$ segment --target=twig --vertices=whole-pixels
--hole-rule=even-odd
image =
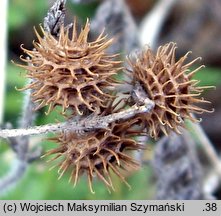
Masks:
[[[205,153],[211,164],[214,168],[205,179],[203,183],[203,190],[206,195],[213,194],[216,188],[220,185],[221,175],[221,161],[214,148],[213,145],[207,136],[203,129],[201,125],[197,123],[190,122],[191,128],[190,132],[191,131],[195,135],[194,137],[202,146]],[[211,199],[213,199],[215,198],[211,195]]]
[[[13,150],[16,154],[16,158],[12,163],[10,168],[7,174],[0,179],[0,194],[4,194],[3,193],[8,191],[16,185],[23,176],[25,173],[28,166],[28,163],[32,161],[33,156],[34,154],[36,159],[36,153],[40,153],[38,148],[36,152],[29,152],[29,149],[30,139],[27,135],[22,137],[15,137],[17,138],[12,137],[8,139],[10,145]],[[34,121],[36,116],[33,112],[33,109],[34,105],[30,99],[30,91],[27,91],[25,97],[24,103],[21,120],[20,119],[19,126],[22,127],[27,127],[32,125]],[[38,154],[39,158],[40,154]]]
[[[160,31],[163,23],[167,17],[170,11],[170,10],[177,0],[160,0],[148,15],[145,17],[140,26],[140,31],[139,29],[140,35],[140,39],[141,45],[145,45],[148,44],[151,48],[155,49]]]
[[[124,0],[105,0],[107,1],[102,1],[97,10],[95,15],[92,20],[91,24],[91,28],[94,34],[98,34],[105,29],[105,31],[109,37],[114,37],[115,39],[114,44],[107,50],[111,53],[115,53],[122,52],[128,54],[139,46],[138,39],[137,31],[137,27],[135,22],[127,5]]]
[[[65,14],[65,6],[66,0],[57,0],[49,10],[46,17],[44,19],[44,29],[48,32],[55,36],[58,36],[61,25],[64,24]]]
[[[133,116],[140,113],[150,113],[153,108],[155,104],[151,101],[152,100],[147,99],[145,105],[139,106],[135,105],[132,107],[126,110],[116,113],[101,117],[97,116],[89,117],[79,121],[69,121],[62,123],[55,124],[51,124],[40,126],[36,126],[31,128],[13,129],[9,129],[1,130],[0,133],[0,137],[4,138],[21,136],[34,135],[52,132],[55,132],[65,130],[71,130],[75,131],[92,129],[101,128],[107,128],[109,123],[119,120],[131,118]]]
[[[9,136],[8,140],[17,157],[12,164],[8,173],[0,179],[0,194],[6,192],[18,183],[20,179],[24,176],[29,163],[40,156],[41,149],[37,148],[34,152],[29,151],[30,138],[27,136],[23,136],[14,138]],[[45,30],[50,32],[56,36],[58,35],[60,27],[64,21],[64,8],[65,0],[57,0],[49,11],[47,15],[44,20],[44,26]],[[25,97],[22,116],[19,125],[21,128],[28,127],[32,125],[35,119],[35,115],[33,112],[34,105],[31,100],[30,96],[31,92],[27,91]],[[1,105],[0,110],[1,112]],[[1,93],[0,96],[1,98]]]
[[[217,176],[217,173],[212,170],[206,177],[203,184],[203,189],[205,193],[210,194],[214,194],[214,193],[220,185],[220,179],[218,174]]]
[[[213,145],[209,139],[200,125],[201,124],[198,124],[190,122],[190,124],[191,130],[194,135],[194,137],[200,144],[202,146],[205,153],[213,168],[213,170],[205,180],[204,183],[204,191],[208,193],[210,193],[214,191],[220,184],[221,176],[221,160],[217,154],[215,149],[214,149]],[[211,181],[215,183],[211,185]]]
[[[202,170],[197,157],[194,147],[194,143],[187,131],[183,131],[183,135],[178,135],[172,132],[169,137],[165,137],[157,143],[155,150],[154,159],[152,163],[157,179],[157,191],[156,198],[159,199],[187,200],[196,199],[210,199],[211,197],[204,193],[202,186]]]
[[[205,133],[200,125],[195,123],[190,122],[191,132],[196,136],[194,136],[197,141],[203,146],[204,151],[208,158],[210,162],[213,166],[216,171],[216,172],[219,176],[220,180],[221,178],[221,161],[218,156],[215,149],[214,149],[213,145]]]
[[[23,176],[25,173],[27,166],[27,161],[17,160],[15,160],[12,164],[11,169],[5,176],[1,178],[0,183],[0,194],[2,195],[7,192],[8,192],[8,190],[14,187]]]
[[[6,50],[7,45],[6,41],[7,31],[7,5],[8,1],[6,0],[2,0],[1,5],[1,11],[0,15],[1,21],[1,25],[0,44],[0,60],[1,58],[0,65],[0,125],[3,121],[4,105],[5,80],[6,54]]]

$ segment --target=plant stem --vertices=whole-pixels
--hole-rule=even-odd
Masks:
[[[208,158],[210,162],[213,166],[220,179],[221,179],[221,161],[218,156],[215,149],[214,149],[213,145],[205,133],[200,125],[195,123],[190,122],[191,128],[193,132],[195,135],[195,137],[199,143],[203,146],[204,151]]]
[[[35,135],[40,134],[52,132],[54,132],[66,130],[71,130],[75,131],[91,129],[103,128],[107,128],[110,123],[115,121],[117,120],[128,119],[139,113],[149,113],[154,107],[154,102],[149,99],[145,101],[145,105],[139,106],[135,105],[128,109],[123,111],[105,116],[99,117],[101,116],[95,116],[86,118],[79,121],[69,121],[62,123],[54,124],[50,124],[41,126],[37,126],[28,128],[14,129],[10,129],[0,130],[0,137],[5,138],[21,136]]]
[[[140,26],[140,41],[142,45],[144,45],[148,44],[151,48],[155,49],[157,44],[158,36],[162,27],[162,26],[170,11],[173,6],[177,1],[178,0],[161,0],[157,2],[155,7],[153,8],[151,12],[147,14],[147,15],[143,20]]]

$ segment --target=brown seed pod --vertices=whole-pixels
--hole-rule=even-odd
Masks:
[[[192,77],[203,65],[192,71],[189,70],[199,58],[196,59],[188,63],[184,63],[188,57],[188,53],[177,61],[175,58],[176,43],[169,43],[158,48],[158,49],[155,55],[150,48],[143,50],[138,56],[136,60],[128,59],[128,62],[131,68],[133,76],[133,81],[134,85],[139,83],[150,99],[154,101],[155,106],[151,114],[141,114],[138,116],[149,129],[149,133],[151,137],[157,138],[161,130],[167,135],[169,131],[174,130],[178,133],[180,133],[179,126],[184,126],[184,119],[186,118],[196,122],[196,119],[191,116],[191,113],[196,113],[211,112],[195,105],[197,103],[211,103],[205,100],[200,96],[204,89],[209,88],[208,86],[200,87],[196,85],[200,82],[197,80],[191,80]]]
[[[131,171],[139,168],[139,164],[130,154],[130,152],[145,148],[136,142],[132,137],[141,133],[139,130],[133,128],[133,125],[137,123],[137,120],[122,121],[117,123],[112,123],[108,129],[99,129],[81,134],[69,131],[63,132],[57,137],[50,139],[60,145],[56,148],[48,151],[44,156],[49,155],[55,155],[50,161],[60,159],[59,163],[55,166],[59,166],[59,178],[61,178],[68,169],[72,170],[71,174],[70,181],[74,181],[74,187],[79,179],[79,176],[85,173],[88,177],[88,181],[91,192],[93,192],[92,183],[94,177],[97,176],[100,180],[104,182],[108,189],[114,190],[110,174],[111,169],[127,186],[130,187],[125,178],[121,173],[121,170]]]
[[[90,28],[88,20],[78,36],[76,26],[76,21],[74,21],[73,29],[66,29],[62,26],[60,30],[60,34],[58,38],[56,38],[41,28],[42,36],[34,29],[39,42],[32,42],[35,48],[32,50],[27,50],[21,46],[22,50],[30,57],[26,58],[21,57],[21,60],[29,65],[17,65],[27,70],[27,77],[32,79],[31,83],[21,90],[32,89],[32,101],[39,103],[36,110],[48,105],[48,114],[57,105],[62,106],[63,114],[69,106],[73,111],[76,114],[82,115],[87,111],[99,113],[101,108],[106,107],[109,100],[113,97],[112,94],[114,87],[118,82],[112,78],[120,70],[119,66],[122,62],[115,60],[118,55],[110,55],[104,52],[112,44],[113,40],[107,40],[102,32],[95,41],[89,42],[88,39]]]

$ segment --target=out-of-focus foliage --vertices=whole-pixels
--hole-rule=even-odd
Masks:
[[[197,73],[194,75],[194,79],[199,80],[200,80],[200,84],[198,85],[206,86],[204,85],[212,86],[216,86],[220,85],[221,76],[221,72],[219,68],[207,67],[203,69],[202,69]]]
[[[40,20],[43,16],[44,17],[47,10],[47,1],[45,0],[32,1],[18,0],[9,0],[8,20],[8,24],[9,30],[12,30],[17,29],[24,25],[34,21],[36,20]]]
[[[75,16],[79,17],[84,20],[85,20],[89,17],[92,17],[94,15],[96,7],[97,7],[97,3],[96,2],[92,2],[88,4],[80,4],[72,3],[69,1],[67,1],[67,7],[72,11]]]

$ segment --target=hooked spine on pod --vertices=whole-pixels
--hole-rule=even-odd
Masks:
[[[143,148],[143,146],[135,142],[132,138],[127,136],[127,123],[117,123],[119,124],[114,123],[111,127],[110,131],[103,129],[99,129],[93,132],[88,132],[82,135],[70,131],[61,133],[56,137],[51,140],[59,144],[59,147],[48,151],[44,156],[53,155],[55,156],[48,161],[51,161],[62,158],[58,165],[59,169],[58,171],[60,179],[68,169],[72,170],[70,180],[74,182],[74,187],[77,183],[80,175],[85,174],[88,176],[88,183],[91,191],[93,194],[92,180],[96,176],[107,186],[108,190],[114,189],[110,174],[111,169],[129,188],[130,186],[125,179],[125,177],[121,174],[121,170],[133,171],[139,169],[139,164],[131,155],[126,152],[131,151],[136,151]]]
[[[155,55],[149,47],[141,51],[135,59],[128,58],[128,62],[131,68],[126,70],[132,72],[133,79],[132,83],[135,85],[140,84],[151,100],[155,103],[155,107],[150,114],[140,114],[136,117],[140,118],[144,125],[149,128],[150,137],[157,138],[161,131],[167,135],[172,130],[173,130],[180,134],[179,126],[184,126],[184,119],[189,119],[193,121],[198,121],[192,117],[191,113],[196,113],[211,112],[196,105],[198,103],[211,103],[205,100],[200,96],[204,89],[211,87],[207,86],[201,87],[197,85],[200,81],[191,79],[196,72],[204,66],[201,66],[192,71],[189,70],[199,58],[197,58],[189,63],[185,63],[189,53],[186,54],[177,61],[175,58],[176,44],[171,42],[162,46],[160,46]]]
[[[63,113],[69,108],[73,111],[74,114],[81,115],[94,112],[99,114],[102,108],[106,107],[108,102],[113,99],[113,93],[115,86],[120,83],[112,77],[120,70],[121,61],[116,60],[118,54],[114,55],[110,55],[106,53],[106,49],[112,44],[113,39],[107,39],[103,33],[100,34],[95,41],[88,42],[88,39],[90,28],[88,19],[84,27],[79,34],[77,33],[76,20],[75,19],[72,30],[61,25],[60,34],[57,38],[47,32],[40,26],[42,37],[35,28],[35,31],[38,41],[33,41],[34,49],[29,51],[21,46],[22,50],[28,55],[28,58],[21,57],[21,60],[26,64],[16,64],[19,66],[27,70],[27,77],[32,79],[32,82],[20,90],[32,89],[32,95],[31,95],[33,102],[37,102],[36,110],[48,105],[48,113],[53,110],[56,105],[61,106]]]
[[[50,140],[57,143],[58,147],[48,151],[44,156],[54,155],[49,161],[59,160],[56,166],[59,166],[58,174],[60,179],[67,170],[71,172],[70,181],[74,181],[74,187],[77,183],[79,178],[82,174],[87,174],[89,187],[92,193],[94,193],[92,183],[95,176],[104,183],[109,191],[114,189],[110,172],[114,173],[129,187],[130,187],[121,171],[126,170],[127,172],[137,170],[140,166],[138,162],[133,157],[132,153],[145,147],[136,142],[133,137],[140,134],[140,129],[133,126],[137,124],[138,119],[131,119],[133,120],[115,122],[109,125],[109,129],[98,129],[80,134],[70,131],[63,132]],[[108,114],[106,109],[104,115]]]

